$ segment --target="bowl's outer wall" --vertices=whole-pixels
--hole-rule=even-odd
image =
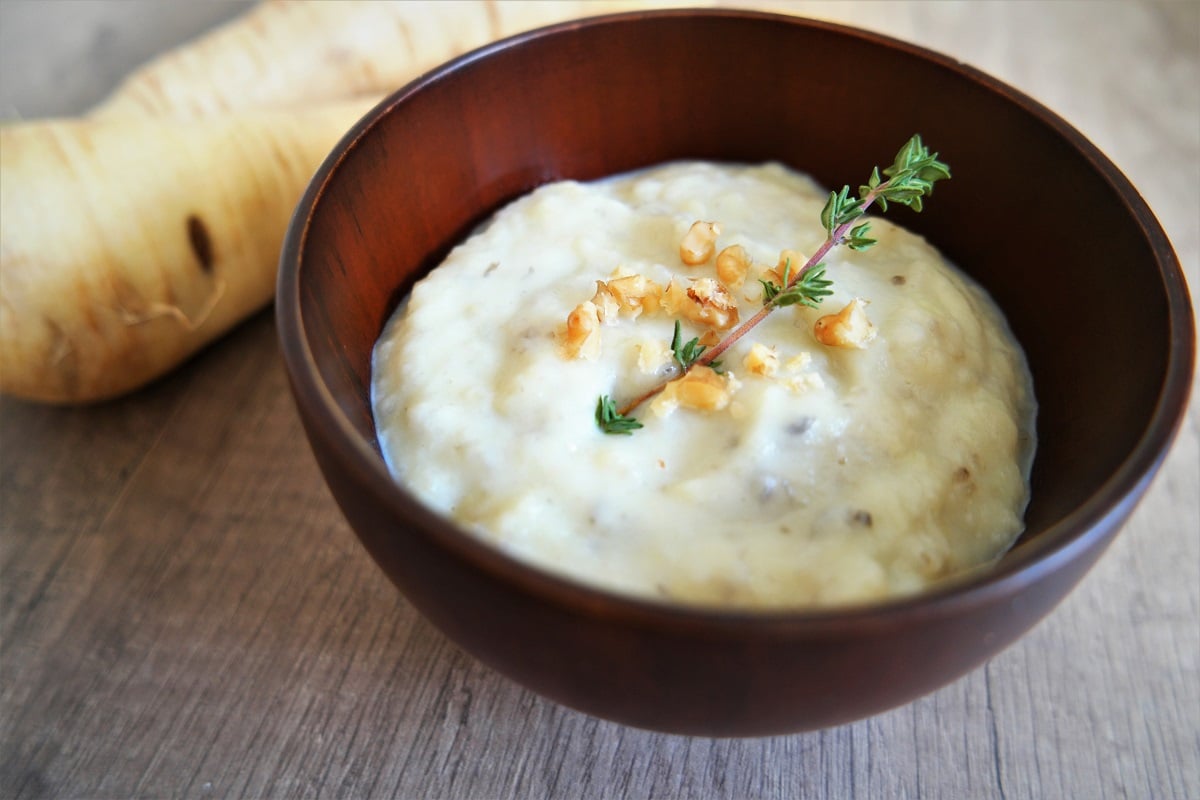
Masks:
[[[861,181],[915,131],[944,156],[954,171],[919,216],[898,208],[890,216],[925,235],[994,294],[1028,353],[1038,396],[1040,443],[1028,516],[1029,540],[1078,511],[1127,460],[1144,436],[1164,389],[1178,316],[1170,317],[1166,269],[1179,270],[1165,238],[1155,239],[1134,218],[1147,212],[1119,175],[1073,132],[1002,86],[923,51],[835,27],[732,11],[688,16],[648,14],[574,26],[493,49],[398,94],[355,131],[318,175],[290,235],[282,269],[294,269],[298,296],[280,296],[281,331],[300,411],[331,489],[367,548],[405,593],[451,637],[521,681],[576,707],[638,725],[699,733],[763,733],[833,724],[903,702],[967,671],[1032,625],[1067,592],[1108,542],[1134,501],[1097,511],[1074,556],[1033,569],[1001,590],[873,628],[867,620],[798,638],[782,629],[647,626],[607,618],[611,602],[561,607],[523,589],[497,556],[476,551],[402,492],[380,486],[378,463],[363,474],[360,455],[328,422],[330,398],[370,446],[377,448],[369,404],[370,350],[400,296],[489,212],[540,183],[562,177],[589,179],[671,159],[781,160],[833,186]],[[297,380],[289,325],[310,350],[323,388]],[[1139,473],[1121,491],[1145,488]],[[715,685],[725,694],[706,705]]]
[[[859,719],[913,700],[961,676],[1009,644],[1050,611],[1090,568],[1125,519],[1124,513],[1105,518],[1097,538],[1077,556],[1039,574],[1019,588],[965,603],[948,603],[911,613],[881,614],[865,613],[801,620],[735,614],[706,618],[702,614],[662,613],[658,609],[614,608],[601,597],[594,603],[547,602],[540,594],[514,589],[513,579],[464,560],[429,537],[414,534],[350,472],[327,432],[309,428],[316,458],[338,503],[371,556],[394,581],[408,600],[448,637],[498,671],[564,705],[617,722],[670,733],[709,736],[764,736],[825,728]]]

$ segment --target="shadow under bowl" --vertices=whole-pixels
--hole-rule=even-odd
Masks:
[[[1040,104],[970,67],[925,50],[866,32],[789,17],[720,10],[637,13],[556,26],[483,48],[419,79],[388,98],[351,130],[313,178],[286,237],[277,292],[279,335],[298,411],[330,490],[365,548],[413,605],[462,648],[522,684],[568,706],[630,725],[692,735],[763,735],[833,726],[900,705],[956,679],[1018,638],[1056,605],[1102,553],[1147,487],[1184,415],[1195,353],[1191,306],[1179,264],[1162,229],[1132,186],[1091,143]],[[594,178],[681,158],[750,162],[778,159],[833,187],[858,178],[916,131],[952,164],[954,175],[923,213],[896,220],[926,237],[993,294],[1026,351],[1041,409],[1026,534],[996,567],[913,598],[862,608],[757,612],[679,607],[604,593],[515,562],[433,513],[390,477],[378,449],[369,401],[371,349],[398,300],[471,229],[508,201],[549,180]]]

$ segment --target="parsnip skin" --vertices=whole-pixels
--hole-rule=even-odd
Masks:
[[[446,60],[497,39],[548,24],[581,17],[666,6],[705,5],[707,0],[414,0],[269,0],[198,40],[151,61],[130,75],[91,115],[98,117],[161,115],[189,118],[245,109],[275,107],[392,91]]]
[[[279,251],[286,225],[309,177],[340,136],[381,96],[448,59],[500,37],[573,18],[654,7],[709,4],[705,0],[267,0],[228,24],[141,67],[83,121],[46,121],[0,127],[0,392],[62,405],[117,397],[158,377],[271,300]]]
[[[121,395],[163,374],[230,327],[267,304],[272,296],[282,239],[293,210],[313,172],[343,134],[371,107],[373,100],[320,106],[305,112],[241,114],[190,123],[164,120],[44,121],[0,127],[0,392],[47,403],[85,403]]]

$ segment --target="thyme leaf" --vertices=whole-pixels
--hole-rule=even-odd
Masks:
[[[873,171],[868,183],[859,187],[860,198],[865,203],[869,197],[878,202],[882,211],[887,211],[889,201],[908,206],[918,213],[923,209],[923,199],[932,193],[936,181],[950,178],[950,168],[925,146],[919,134],[911,137],[897,153],[891,165],[882,171],[889,179],[882,182],[877,166]]]
[[[923,199],[931,194],[937,181],[950,178],[950,168],[925,146],[919,134],[911,137],[899,150],[890,165],[882,170],[874,166],[866,184],[859,186],[858,197],[852,196],[849,185],[831,193],[820,215],[821,222],[827,234],[826,240],[794,275],[790,258],[785,264],[781,283],[760,279],[763,290],[763,307],[711,348],[699,344],[698,338],[682,344],[681,324],[676,320],[671,350],[685,375],[694,366],[719,367],[716,359],[777,308],[796,304],[816,308],[823,298],[832,294],[822,259],[836,246],[844,245],[856,251],[869,250],[877,241],[869,237],[870,222],[857,222],[874,203],[885,212],[890,202],[908,206],[919,213],[923,207]],[[605,432],[630,433],[642,424],[620,413],[606,396],[600,398],[596,413],[597,423]],[[626,414],[661,391],[671,381],[665,381],[620,409]]]
[[[681,321],[676,320],[674,324],[674,331],[671,344],[671,349],[675,360],[679,365],[682,372],[686,372],[702,355],[708,346],[699,344],[699,337],[695,337],[682,345]],[[720,361],[712,361],[707,365],[719,374],[724,374]]]
[[[862,197],[850,197],[850,186],[846,185],[838,192],[831,192],[828,200],[821,213],[821,222],[831,238],[839,227],[854,221],[865,214],[865,207]]]
[[[833,293],[830,287],[833,282],[825,277],[825,265],[821,263],[806,269],[794,283],[787,285],[785,276],[785,289],[769,282],[764,282],[764,305],[771,305],[775,307],[784,307],[798,304],[813,308],[817,308],[823,298]]]
[[[864,251],[876,244],[876,240],[866,236],[870,228],[870,223],[863,223],[852,228],[848,234],[843,237],[842,242],[851,249],[858,251]]]
[[[598,399],[595,411],[595,418],[597,426],[606,434],[625,435],[631,435],[633,431],[643,427],[642,423],[632,417],[623,415],[619,413],[613,400],[607,395],[601,395]]]

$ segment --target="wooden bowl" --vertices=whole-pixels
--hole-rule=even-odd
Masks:
[[[984,74],[934,53],[861,31],[788,17],[720,10],[640,13],[567,24],[510,39],[458,59],[398,91],[357,124],[320,168],[297,210],[283,249],[277,301],[279,334],[299,412],[328,486],[366,549],[410,601],[452,640],[494,668],[547,697],[594,715],[661,731],[710,735],[763,735],[836,725],[905,703],[967,673],[1024,633],[1061,600],[1105,549],[1150,482],[1184,414],[1194,357],[1192,312],[1180,266],[1160,225],[1129,182],[1092,144],[1047,109]],[[925,235],[992,292],[1027,351],[1041,408],[1027,533],[996,568],[914,598],[862,608],[759,613],[688,608],[606,594],[515,562],[426,508],[388,474],[378,448],[368,398],[371,348],[401,296],[479,222],[507,201],[553,178],[589,179],[678,158],[785,162],[832,186],[858,181],[916,131],[952,164],[954,175],[922,215],[896,214],[897,221]]]

